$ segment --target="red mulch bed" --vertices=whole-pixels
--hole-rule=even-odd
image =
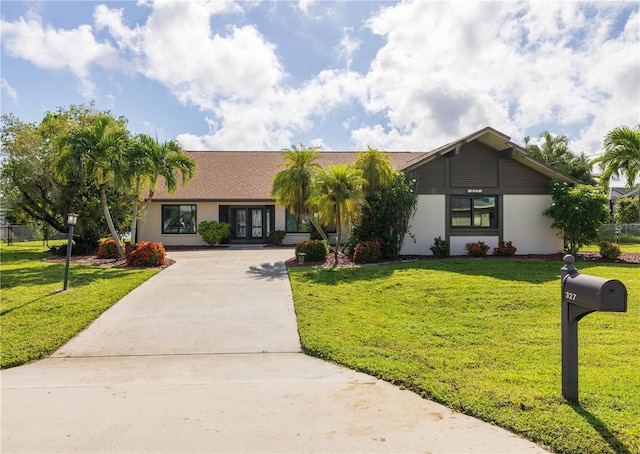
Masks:
[[[357,264],[347,255],[339,253],[337,264],[333,253],[329,253],[325,262],[307,262],[299,264],[297,258],[293,257],[287,260],[285,263],[287,267],[328,267],[326,268],[356,266]],[[614,261],[603,260],[598,253],[577,253],[576,262],[592,262],[615,263],[633,263],[640,264],[640,253],[622,253],[618,260]],[[529,255],[517,255],[514,257],[508,257],[488,256],[484,259],[493,260],[524,259],[532,259],[554,261],[562,263],[564,254],[537,255],[531,254]],[[435,260],[434,256],[402,256],[400,261],[413,260]],[[468,258],[468,256],[454,256],[453,258]]]
[[[101,259],[96,256],[98,255],[80,255],[71,257],[71,263],[89,265],[97,266],[105,268],[136,268],[134,267],[128,267],[125,259]],[[54,262],[66,262],[66,256],[56,256],[44,259],[45,261]],[[168,259],[165,260],[165,265],[158,267],[153,267],[156,269],[164,269],[174,264],[176,260]]]

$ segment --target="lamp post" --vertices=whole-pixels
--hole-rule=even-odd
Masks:
[[[63,291],[66,291],[68,286],[68,281],[70,262],[72,247],[73,234],[74,228],[77,222],[78,214],[72,213],[67,213],[67,223],[69,227],[68,243],[67,245],[66,264],[64,280]]]

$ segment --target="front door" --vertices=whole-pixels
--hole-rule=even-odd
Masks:
[[[266,241],[265,218],[265,207],[232,207],[230,211],[231,235],[231,241],[241,243],[245,242],[248,243],[262,243]]]

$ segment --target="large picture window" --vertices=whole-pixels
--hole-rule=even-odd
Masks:
[[[496,197],[493,196],[485,197],[451,197],[451,224],[452,228],[458,227],[485,228],[493,228],[497,227],[496,222]]]
[[[307,216],[304,216],[298,219],[297,215],[293,214],[292,215],[288,209],[286,211],[286,233],[307,233],[311,232],[313,228]]]
[[[192,234],[197,232],[197,215],[196,205],[162,205],[162,234]]]

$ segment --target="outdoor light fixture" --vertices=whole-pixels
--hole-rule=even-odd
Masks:
[[[73,227],[74,226],[77,224],[78,214],[72,213],[68,213],[67,216],[67,223],[68,225]]]
[[[65,274],[64,278],[63,291],[67,291],[68,283],[69,271],[72,248],[73,235],[73,231],[78,219],[78,214],[72,213],[67,213],[67,223],[69,227],[69,231],[67,249]]]

